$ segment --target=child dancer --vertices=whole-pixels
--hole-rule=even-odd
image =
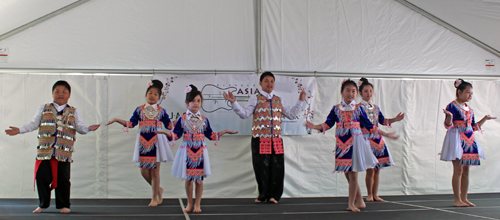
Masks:
[[[448,130],[444,141],[441,153],[441,160],[446,161],[452,161],[453,165],[452,187],[455,199],[454,206],[461,207],[476,206],[467,199],[467,195],[469,180],[469,166],[480,166],[480,158],[485,159],[484,153],[476,140],[473,132],[479,130],[480,132],[482,126],[486,120],[497,119],[489,115],[484,116],[479,122],[475,123],[474,112],[466,103],[472,99],[473,89],[471,84],[461,79],[457,79],[454,84],[456,88],[456,100],[452,101],[443,111],[446,115],[444,124]]]
[[[35,167],[35,178],[40,202],[38,207],[32,213],[39,213],[50,206],[51,190],[55,188],[56,198],[56,208],[61,209],[60,213],[70,213],[70,164],[73,162],[72,157],[73,147],[76,140],[75,136],[76,132],[83,134],[97,130],[100,125],[96,125],[86,126],[78,110],[74,107],[67,104],[71,94],[71,88],[67,81],[56,81],[52,88],[53,103],[44,104],[40,106],[31,122],[19,128],[11,126],[5,132],[11,136],[27,133],[38,129],[38,140],[37,155]]]
[[[306,95],[304,88],[300,93],[299,98],[294,106],[289,105],[274,92],[275,78],[273,72],[265,72],[261,74],[259,85],[262,87],[258,94],[252,95],[248,101],[246,106],[242,107],[236,100],[235,96],[230,91],[223,93],[224,98],[230,102],[234,111],[240,118],[245,119],[253,115],[251,147],[253,168],[258,187],[259,196],[255,199],[255,203],[262,203],[267,202],[273,204],[277,204],[282,196],[284,187],[285,167],[285,160],[283,142],[281,130],[282,128],[282,117],[292,119],[299,115],[305,108],[306,102],[304,102]]]
[[[157,133],[165,134],[174,140],[181,138],[184,135],[182,144],[177,152],[172,171],[173,176],[186,180],[185,184],[185,188],[187,196],[187,204],[185,212],[190,212],[193,208],[193,182],[196,182],[196,199],[193,212],[197,213],[201,213],[201,198],[203,190],[203,178],[211,176],[208,150],[205,143],[205,137],[211,140],[218,141],[220,137],[226,133],[233,134],[239,133],[234,131],[226,130],[216,133],[212,131],[208,119],[199,113],[202,103],[202,93],[193,85],[189,85],[186,89],[186,104],[188,108],[185,114],[178,119],[172,135],[172,133],[164,131],[157,131]]]
[[[388,149],[381,135],[371,137],[369,139],[371,148],[379,163],[373,168],[367,169],[366,177],[365,178],[368,195],[366,202],[379,201],[385,201],[378,196],[379,176],[380,170],[385,167],[393,166],[394,163]],[[362,98],[361,103],[371,122],[376,128],[380,124],[390,127],[393,122],[401,121],[404,117],[404,113],[399,113],[395,118],[385,119],[379,107],[371,102],[373,95],[373,85],[365,78],[361,78],[359,82],[359,91]]]
[[[126,128],[134,128],[138,123],[139,129],[133,159],[134,162],[139,162],[139,168],[141,168],[141,173],[143,177],[152,187],[152,198],[149,206],[156,206],[162,203],[163,188],[160,187],[160,162],[166,162],[173,161],[173,156],[171,151],[168,146],[168,140],[165,135],[154,133],[163,129],[163,126],[168,129],[172,128],[171,122],[165,109],[157,104],[161,97],[163,85],[161,81],[157,80],[153,80],[148,85],[146,93],[146,104],[137,107],[129,121],[115,118],[108,122],[107,125],[117,122],[121,124]]]
[[[359,172],[372,168],[378,163],[377,159],[371,151],[369,143],[364,137],[370,138],[381,134],[393,139],[398,138],[392,133],[388,134],[380,130],[370,122],[366,113],[360,104],[355,104],[355,99],[357,95],[357,84],[353,81],[349,79],[343,82],[341,88],[341,92],[343,99],[342,104],[334,105],[324,124],[315,125],[310,122],[305,123],[307,127],[324,132],[332,127],[336,122],[336,150],[335,171],[340,172],[344,172],[349,185],[349,202],[347,210],[355,212],[359,212],[361,208],[365,208],[366,206],[362,198],[360,189],[357,178]],[[361,130],[367,130],[364,132]]]

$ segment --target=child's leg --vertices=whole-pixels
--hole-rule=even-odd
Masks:
[[[151,180],[152,194],[152,198],[150,203],[149,206],[157,206],[158,204],[158,200],[159,184],[160,180],[159,175],[159,168],[158,165],[156,169],[149,169]]]
[[[37,171],[36,176],[36,181],[37,189],[39,197],[39,204],[38,208],[33,211],[33,213],[39,213],[50,206],[51,191],[50,186],[50,185],[52,181],[52,174],[51,170],[50,161],[48,160],[43,160],[40,164]]]
[[[164,191],[162,187],[160,187],[160,167],[161,163],[159,162],[155,163],[157,164],[158,180],[157,179],[158,184],[157,197],[158,204],[161,204],[163,200],[163,191]]]
[[[380,169],[375,169],[374,171],[373,184],[372,191],[373,199],[376,201],[385,201],[379,197],[378,194],[380,171]]]
[[[365,180],[367,189],[367,197],[366,201],[368,202],[372,202],[374,201],[373,194],[374,176],[374,172],[375,173],[374,169],[367,169],[366,172]]]
[[[55,189],[56,207],[57,209],[61,209],[60,213],[70,213],[70,185],[71,187],[70,179],[70,175],[71,163],[67,162],[58,162],[58,167],[57,188]]]
[[[460,184],[462,176],[462,171],[463,171],[461,163],[460,165],[460,160],[457,159],[452,161],[454,169],[453,171],[452,182],[452,186],[455,199],[454,206],[461,207],[462,207],[469,206],[461,200],[460,193]]]
[[[141,174],[146,181],[151,185],[151,174],[149,170],[150,169],[142,168],[141,169]]]
[[[193,182],[191,181],[186,180],[185,183],[185,188],[187,197],[187,201],[186,210],[185,208],[184,212],[191,212],[191,211],[193,207],[193,199],[192,201],[193,193]]]
[[[362,208],[366,208],[366,205],[363,199],[360,188],[359,183],[357,183],[357,187],[356,194],[355,196],[356,200],[355,206],[360,209]]]
[[[461,201],[465,203],[469,206],[474,206],[476,205],[467,200],[468,193],[469,179],[469,166],[463,166],[463,169],[461,181],[461,194],[460,192]]]
[[[201,199],[203,191],[203,183],[201,180],[200,182],[196,182],[196,190],[195,188],[196,194],[196,199],[193,212],[195,213],[199,213],[202,212],[201,207]]]
[[[355,202],[357,190],[359,187],[357,180],[358,174],[357,172],[348,172],[346,175],[349,185],[349,202],[347,210],[349,210],[355,212],[359,212],[360,210],[355,206]]]

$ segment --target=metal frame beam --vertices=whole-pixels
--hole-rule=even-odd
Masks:
[[[79,0],[77,1],[72,3],[68,5],[50,13],[32,21],[27,23],[12,30],[1,35],[0,36],[0,41],[4,40],[25,30],[45,21],[58,15],[70,10],[83,4],[90,1],[91,0]]]
[[[420,14],[434,22],[440,25],[454,33],[471,42],[476,45],[493,54],[498,57],[500,57],[500,51],[486,44],[463,31],[448,23],[435,16],[419,7],[411,3],[406,0],[395,0],[398,2],[407,7]]]

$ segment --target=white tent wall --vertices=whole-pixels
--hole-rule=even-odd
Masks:
[[[71,68],[94,69],[166,69],[213,70],[217,69],[230,70],[254,70],[256,61],[255,48],[255,8],[253,0],[234,1],[230,0],[189,0],[185,1],[173,0],[150,0],[146,1],[128,0],[101,0],[88,2],[0,42],[0,48],[9,48],[9,63],[0,63],[0,68]]]
[[[395,1],[385,0],[372,0],[368,1],[356,0],[265,0],[263,4],[262,70],[281,71],[382,73],[415,74],[466,75],[472,74],[491,75],[498,74],[498,70],[486,73],[485,59],[499,58],[484,50],[399,3]]]
[[[386,117],[394,117],[399,111],[406,114],[405,120],[394,124],[392,128],[382,128],[387,131],[393,131],[400,135],[399,140],[386,140],[396,165],[381,171],[380,195],[451,193],[451,163],[438,160],[446,130],[443,125],[444,117],[442,110],[454,97],[453,80],[434,80],[370,79],[375,88],[374,103],[378,103]],[[144,198],[150,194],[150,188],[141,176],[139,170],[131,160],[136,136],[136,128],[127,133],[118,125],[111,125],[85,135],[78,135],[72,168],[72,198]],[[335,132],[333,128],[324,134],[315,133],[302,136],[284,136],[286,156],[285,196],[347,196],[347,184],[343,174],[333,174],[334,158]],[[104,77],[82,76],[63,76],[72,86],[72,96],[69,103],[79,108],[87,124],[104,124],[113,117],[128,119],[136,107],[144,102],[144,86],[151,77],[116,76]],[[209,142],[212,177],[206,178],[204,197],[254,197],[257,191],[251,163],[250,137],[245,135],[223,136],[217,147]],[[0,127],[18,126],[28,122],[39,105],[51,101],[50,89],[53,82],[62,76],[43,76],[2,74],[0,96],[4,100],[1,104]],[[0,135],[0,169],[2,173],[0,198],[29,198],[36,197],[33,187],[33,174],[36,140],[36,132],[10,137],[4,134]],[[498,192],[500,177],[494,171],[500,164],[495,158],[500,157],[500,151],[496,144],[499,136],[500,122],[489,121],[483,126],[484,134],[475,133],[488,158],[478,167],[471,168],[470,192]],[[323,123],[332,106],[340,102],[341,98],[338,92],[342,78],[317,78],[317,90],[314,123]],[[500,92],[500,81],[472,81],[475,88],[473,100],[470,104],[475,111],[477,121],[486,114],[500,115],[498,103],[491,101],[491,95]],[[184,183],[170,175],[172,163],[161,164],[161,184],[165,189],[167,197],[184,197]],[[363,171],[359,177],[362,193],[366,194]],[[213,127],[215,131],[225,129]]]

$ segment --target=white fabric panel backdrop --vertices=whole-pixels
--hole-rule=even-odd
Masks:
[[[405,120],[394,124],[393,128],[384,130],[395,131],[401,136],[397,141],[386,140],[396,164],[381,171],[380,194],[386,195],[451,193],[452,163],[440,161],[438,156],[446,130],[443,125],[444,115],[441,110],[454,98],[453,80],[424,80],[374,79],[375,95],[374,102],[380,106],[386,117],[394,117],[399,111],[406,114]],[[38,106],[51,101],[51,86],[56,80],[65,79],[72,85],[72,96],[69,103],[79,108],[87,124],[99,123],[103,125],[113,117],[128,119],[135,107],[144,103],[145,84],[152,78],[125,76],[95,77],[89,76],[57,76],[17,75],[1,74],[0,127],[19,126],[30,121]],[[121,126],[115,124],[108,127],[103,126],[96,132],[78,136],[72,169],[72,198],[142,198],[150,196],[150,187],[142,178],[136,164],[131,161],[136,135],[136,128],[127,133],[123,132]],[[343,174],[333,174],[335,135],[334,129],[324,135],[314,132],[310,135],[284,136],[286,163],[285,196],[347,196],[347,183]],[[246,135],[223,136],[217,147],[208,141],[213,176],[205,180],[204,197],[255,197],[256,187],[251,163],[250,136]],[[0,137],[0,171],[2,175],[0,193],[1,198],[36,197],[33,187],[33,170],[36,151],[36,132],[10,137],[2,133]],[[471,168],[470,192],[498,192],[500,177],[494,170],[500,166],[500,150],[497,146],[500,126],[499,121],[488,121],[483,127],[485,134],[476,133],[479,142],[483,148],[488,159],[483,161],[481,166]],[[324,122],[332,106],[340,102],[340,91],[341,78],[318,78],[316,80],[316,87],[314,124]],[[472,106],[478,120],[486,114],[500,116],[500,107],[492,95],[500,92],[500,81],[472,81],[475,88]],[[165,189],[167,197],[181,197],[185,195],[183,182],[170,175],[172,162],[161,165],[161,184]],[[362,191],[366,193],[363,172],[359,177]],[[213,127],[214,131],[224,129],[219,127]],[[181,141],[176,142],[175,152]],[[180,94],[168,94],[176,98]]]
[[[340,0],[336,1],[326,0],[265,0],[263,10],[263,36],[262,40],[263,70],[294,71],[342,72],[375,73],[438,74],[456,75],[461,74],[497,74],[500,71],[485,73],[485,59],[493,59],[497,57],[402,5],[396,1],[386,0],[373,0],[369,1],[353,0]]]

